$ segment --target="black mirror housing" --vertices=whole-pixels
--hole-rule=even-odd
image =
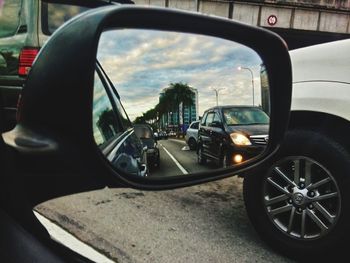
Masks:
[[[264,163],[277,149],[287,128],[291,101],[291,64],[286,44],[279,36],[267,30],[220,18],[169,9],[131,6],[108,6],[89,11],[75,18],[56,31],[40,52],[30,72],[23,92],[19,112],[19,122],[14,130],[4,134],[5,143],[16,149],[27,170],[40,173],[44,176],[51,172],[57,174],[59,168],[63,181],[67,171],[74,171],[86,176],[103,178],[105,184],[112,187],[121,184],[141,189],[158,190],[187,186],[219,179],[245,172]],[[269,76],[270,94],[270,130],[268,147],[263,155],[232,168],[224,169],[215,173],[204,173],[174,178],[147,180],[143,178],[126,176],[121,173],[116,173],[98,150],[92,134],[92,102],[94,75],[96,63],[96,56],[99,38],[102,32],[112,28],[140,28],[194,33],[218,37],[238,42],[256,51],[263,60]],[[91,183],[91,189],[102,186]]]

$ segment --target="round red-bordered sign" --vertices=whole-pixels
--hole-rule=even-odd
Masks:
[[[277,16],[273,15],[270,15],[267,19],[268,24],[271,26],[272,26],[276,25],[278,20],[277,21]]]

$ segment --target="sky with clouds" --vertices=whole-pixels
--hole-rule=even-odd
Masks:
[[[251,75],[248,70],[237,70],[239,66],[250,68],[253,72],[255,89],[255,105],[261,104],[260,85],[260,66],[262,62],[259,56],[251,49],[234,42],[209,36],[184,33],[136,29],[120,29],[104,32],[101,37],[98,52],[98,59],[109,77],[118,90],[122,102],[131,120],[155,106],[159,100],[159,93],[171,83],[182,82],[198,90],[199,110],[200,117],[207,108],[217,105],[214,89],[222,89],[219,93],[219,105],[252,105],[252,90]]]

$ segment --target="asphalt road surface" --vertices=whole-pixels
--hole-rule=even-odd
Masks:
[[[191,173],[207,171],[219,168],[213,163],[209,162],[204,165],[199,165],[197,162],[197,156],[196,151],[190,150],[185,141],[177,139],[158,140],[158,147],[160,151],[160,167],[156,168],[151,171],[150,176],[154,176],[161,177],[166,176],[183,175],[187,173]]]
[[[84,242],[90,245],[116,262],[168,262],[172,263],[195,262],[205,263],[214,262],[279,262],[292,262],[274,252],[260,240],[250,224],[247,217],[242,198],[242,179],[235,177],[224,180],[181,189],[157,192],[148,192],[129,189],[106,189],[78,194],[49,201],[36,207],[37,211],[49,218]],[[183,165],[190,171],[196,167]]]

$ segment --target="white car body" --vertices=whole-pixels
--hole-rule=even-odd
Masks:
[[[292,111],[304,111],[324,113],[340,117],[346,120],[350,121],[350,40],[342,40],[294,50],[290,52],[292,62],[293,76]]]
[[[198,140],[199,121],[195,121],[193,122],[192,122],[186,132],[185,139],[187,144],[189,144],[190,139],[194,139],[195,140],[195,144],[197,144]],[[198,128],[196,129],[193,127],[196,126],[196,123]]]

